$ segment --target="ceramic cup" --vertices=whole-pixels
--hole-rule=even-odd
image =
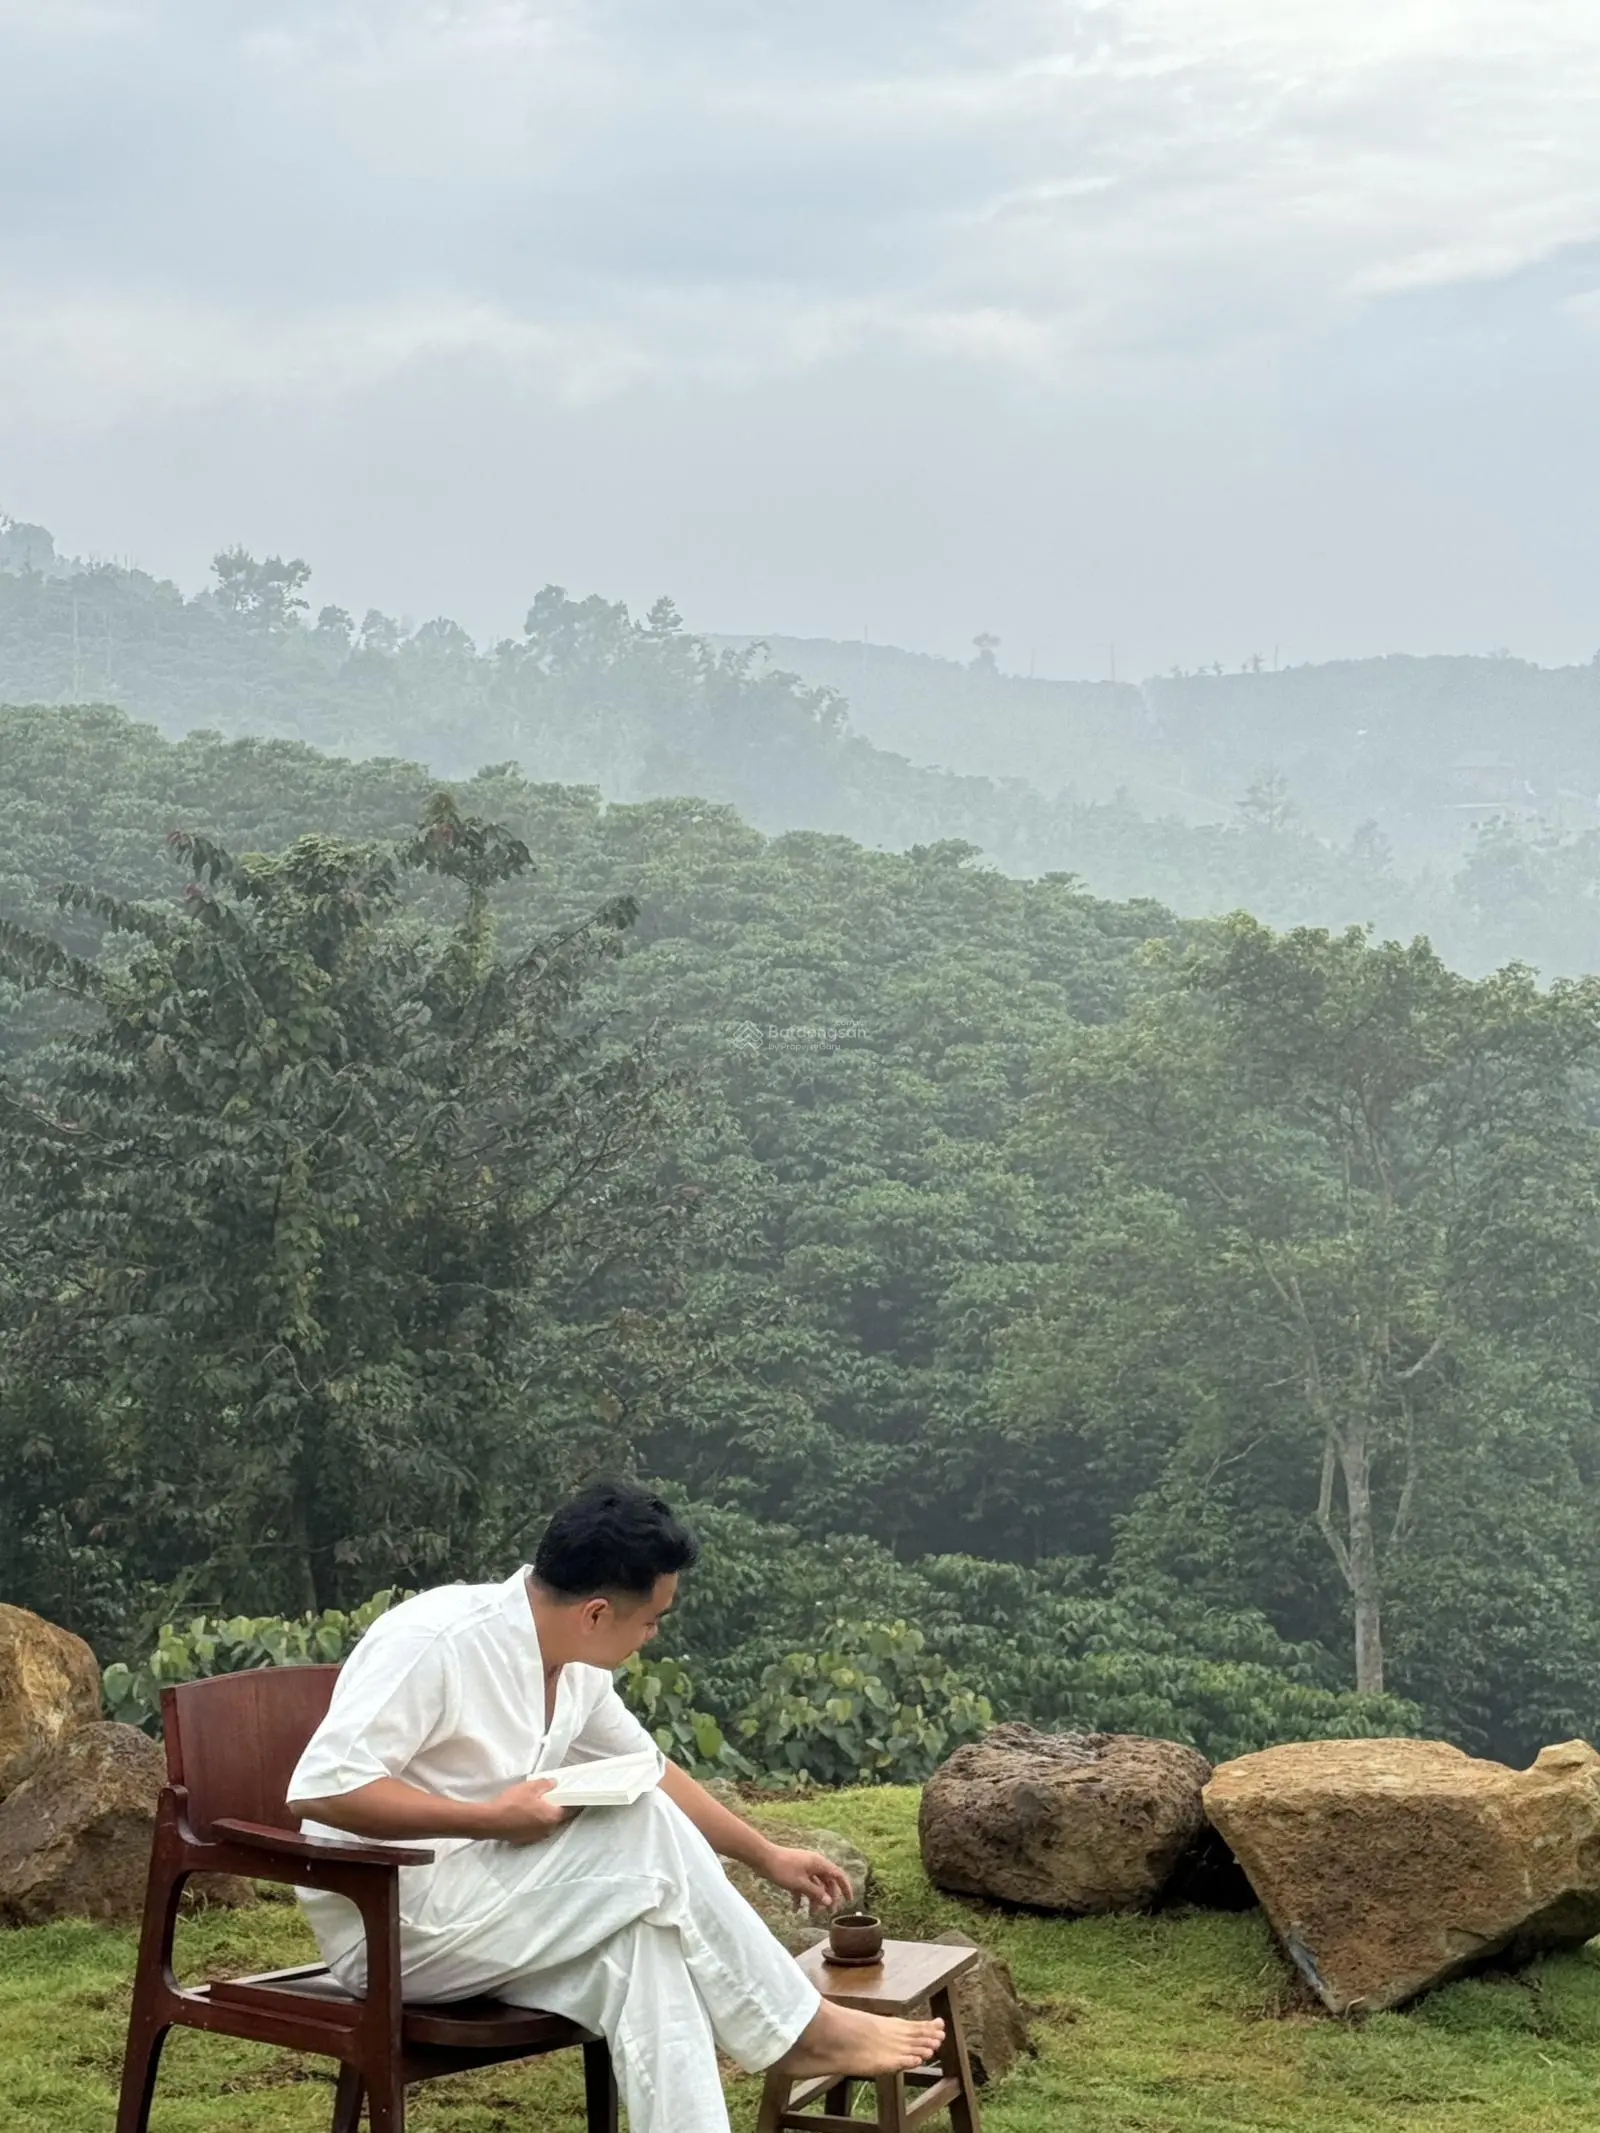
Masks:
[[[884,1929],[879,1918],[869,1913],[859,1912],[837,1915],[829,1927],[829,1947],[834,1954],[850,1959],[862,1960],[880,1955],[884,1940]]]

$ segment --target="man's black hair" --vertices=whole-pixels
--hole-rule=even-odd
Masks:
[[[661,1576],[682,1572],[697,1560],[700,1544],[661,1498],[634,1484],[612,1479],[592,1481],[554,1514],[540,1541],[533,1562],[534,1575],[546,1589],[567,1601],[614,1594],[647,1599]]]

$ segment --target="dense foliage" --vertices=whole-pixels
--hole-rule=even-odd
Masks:
[[[416,836],[398,847],[304,836],[276,857],[235,858],[205,837],[172,839],[189,884],[176,907],[63,889],[62,904],[106,929],[103,954],[84,959],[17,925],[0,921],[0,960],[22,990],[60,1001],[85,1019],[24,1060],[0,1093],[0,1161],[9,1187],[0,1233],[9,1280],[8,1425],[48,1470],[53,1446],[78,1447],[74,1500],[94,1499],[95,1521],[84,1539],[61,1533],[58,1498],[22,1486],[12,1498],[21,1543],[70,1581],[116,1582],[119,1538],[136,1535],[141,1571],[171,1587],[194,1577],[260,1605],[318,1608],[400,1574],[414,1581],[444,1571],[505,1493],[547,1485],[555,1445],[587,1435],[607,1375],[631,1368],[628,1328],[671,1274],[682,1196],[655,1181],[655,1144],[674,1090],[643,1044],[608,1044],[572,1007],[633,913],[623,900],[503,961],[493,954],[488,889],[527,869],[527,848],[437,797]],[[448,930],[409,923],[397,908],[406,871],[456,887],[465,909]],[[544,1425],[537,1438],[517,1426],[530,1380],[540,1382]]]
[[[1279,1580],[1278,1614],[1296,1609],[1290,1593],[1336,1573],[1352,1608],[1357,1688],[1384,1690],[1383,1592],[1426,1557],[1466,1492],[1556,1533],[1563,1513],[1546,1495],[1559,1474],[1563,1504],[1586,1493],[1592,1468],[1590,1400],[1600,1362],[1588,1306],[1599,1270],[1600,1139],[1590,1115],[1600,1031],[1600,980],[1540,989],[1518,968],[1475,983],[1447,970],[1425,944],[1375,946],[1360,935],[1273,934],[1241,917],[1183,956],[1122,1023],[1075,1038],[1051,1069],[1034,1121],[1068,1214],[1060,1263],[1008,1358],[1016,1409],[1053,1444],[1077,1441],[1087,1468],[1139,1489],[1141,1524],[1165,1566],[1178,1548],[1203,1579],[1207,1521],[1230,1499],[1257,1555],[1245,1586],[1239,1540],[1229,1541],[1221,1587],[1256,1596],[1265,1577]],[[1581,1524],[1562,1531],[1563,1566],[1600,1602],[1600,1553]],[[1314,1506],[1321,1553],[1294,1560],[1283,1547],[1296,1498]],[[1454,1609],[1501,1574],[1493,1552],[1479,1568],[1455,1564],[1446,1605]],[[1401,1634],[1429,1644],[1414,1597]]]
[[[828,1654],[831,1625],[916,1624],[933,1677],[1009,1716],[1170,1732],[1222,1754],[1275,1737],[1427,1724],[1505,1754],[1600,1725],[1600,1676],[1586,1634],[1600,1596],[1592,1297],[1597,1210],[1590,990],[1455,977],[1429,953],[1335,935],[1182,925],[1156,905],[1099,902],[1069,878],[1008,879],[954,841],[892,854],[809,832],[770,838],[704,800],[616,805],[498,767],[443,795],[415,765],[333,761],[293,742],[166,741],[111,711],[0,713],[0,840],[10,993],[0,1098],[0,1584],[90,1634],[105,1659],[144,1660],[163,1621],[358,1608],[378,1586],[505,1572],[556,1491],[599,1461],[654,1474],[690,1503],[709,1540],[667,1644],[687,1671],[672,1693],[733,1740],[769,1682],[790,1694]],[[1369,1522],[1384,1673],[1351,1695]]]
[[[1108,1596],[1088,1591],[1090,1565],[1061,1563],[1029,1569],[953,1557],[906,1565],[864,1539],[830,1548],[714,1507],[692,1507],[711,1550],[668,1624],[665,1643],[630,1660],[619,1678],[623,1695],[666,1751],[702,1775],[760,1775],[769,1781],[915,1781],[946,1750],[997,1715],[1051,1727],[1145,1732],[1192,1741],[1220,1760],[1283,1739],[1414,1731],[1420,1714],[1399,1700],[1337,1691],[1330,1655],[1314,1646],[1287,1647],[1262,1618],[1187,1605],[1176,1588],[1152,1582]],[[194,1619],[162,1627],[153,1652],[105,1668],[105,1701],[113,1716],[154,1730],[164,1684],[262,1665],[340,1659],[395,1595],[384,1591],[360,1608],[287,1618]],[[896,1606],[916,1610],[915,1625],[892,1618]],[[773,1557],[782,1556],[788,1576],[772,1578]]]

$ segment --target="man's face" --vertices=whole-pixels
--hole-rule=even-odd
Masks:
[[[674,1602],[678,1581],[675,1573],[659,1577],[651,1594],[641,1598],[622,1596],[595,1599],[584,1604],[584,1662],[609,1669],[615,1669],[656,1636],[661,1620]]]

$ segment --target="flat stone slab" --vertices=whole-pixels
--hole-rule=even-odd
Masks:
[[[1383,1739],[1302,1743],[1273,1748],[1220,1765],[1204,1790],[1205,1810],[1242,1865],[1283,1945],[1328,2010],[1336,2014],[1389,2009],[1488,1960],[1524,1960],[1545,1950],[1576,1946],[1600,1933],[1600,1755],[1582,1741],[1547,1747],[1526,1772],[1474,1757],[1437,1740]]]

